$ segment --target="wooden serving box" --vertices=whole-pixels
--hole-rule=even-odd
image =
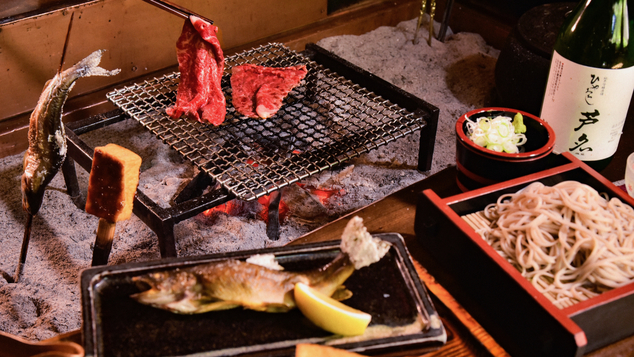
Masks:
[[[484,209],[487,204],[495,202],[501,194],[516,192],[535,180],[547,185],[553,185],[566,180],[573,180],[587,184],[610,197],[616,197],[634,207],[634,200],[604,177],[568,153],[561,156],[569,162],[563,165],[501,183],[441,199],[433,190],[426,190],[419,194],[415,222],[416,236],[424,251],[420,262],[493,337],[511,356],[580,356],[634,334],[634,283],[604,293],[598,296],[563,309],[557,308],[511,265],[480,237],[478,233],[461,217]]]

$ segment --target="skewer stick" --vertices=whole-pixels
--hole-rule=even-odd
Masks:
[[[422,0],[421,7],[419,11],[419,16],[417,22],[417,24],[414,36],[413,44],[418,44],[419,40],[418,39],[418,33],[421,26],[425,14],[426,0]]]
[[[92,266],[107,265],[108,260],[112,245],[116,226],[116,222],[111,222],[104,218],[100,218],[98,224],[97,235],[93,251]]]
[[[116,222],[129,219],[132,213],[135,193],[138,185],[142,157],[127,149],[115,144],[109,144],[102,147],[95,148],[92,165],[90,173],[86,204],[85,208],[86,212],[99,217],[99,221],[96,240],[93,250],[92,266],[107,265],[108,259],[111,249],[115,231]]]
[[[413,41],[413,44],[417,45],[419,41],[418,37],[418,33],[423,21],[425,14],[425,9],[427,4],[427,0],[422,0],[420,9]],[[430,8],[429,29],[429,33],[428,44],[430,47],[432,43],[432,39],[434,31],[434,19],[436,8],[436,0],[430,0]]]
[[[436,7],[436,2],[435,0],[431,0],[430,6],[431,6],[430,12],[429,27],[429,32],[428,45],[431,46],[432,44],[432,39],[434,31],[434,19]]]
[[[282,194],[281,189],[270,193],[270,198],[268,210],[267,236],[270,240],[278,240],[280,232],[279,233],[280,228],[279,215],[279,208]]]
[[[25,229],[18,263],[13,280],[14,283],[18,283],[20,277],[26,260],[31,232],[32,223],[34,215],[29,213],[27,215],[27,219],[25,223]]]
[[[74,16],[74,12],[73,12],[69,21],[69,23],[67,31],[63,49],[62,54],[60,61],[60,66],[59,64],[58,72],[61,73],[65,59],[66,54],[69,41],[69,38],[72,26]]]
[[[14,282],[17,283],[18,282],[25,264],[27,255],[31,232],[33,218],[36,212],[34,213],[27,212],[27,220],[25,223],[25,229],[19,259],[14,278]],[[70,19],[67,31],[60,61],[60,65],[58,69],[58,73],[61,73],[67,48],[68,47],[69,37],[72,26],[74,16],[74,12],[73,12]]]
[[[447,0],[447,3],[446,3],[442,21],[440,27],[437,38],[440,41],[444,43],[447,30],[449,18],[450,16],[454,1],[455,0]]]

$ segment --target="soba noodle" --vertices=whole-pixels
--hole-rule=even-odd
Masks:
[[[547,296],[555,305],[562,308],[597,295],[606,290],[622,286],[634,281],[634,209],[617,198],[607,199],[590,186],[573,181],[564,181],[550,188],[536,181],[517,193],[500,196],[496,203],[488,205],[483,214],[492,222],[492,228],[481,233],[487,242],[520,271],[536,288]]]

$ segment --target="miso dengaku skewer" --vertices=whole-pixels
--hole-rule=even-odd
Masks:
[[[100,218],[93,253],[92,266],[106,265],[108,260],[114,236],[116,222],[129,219],[132,213],[134,196],[138,185],[140,168],[142,160],[140,156],[133,152],[116,144],[110,144],[95,148],[90,176],[85,211]]]

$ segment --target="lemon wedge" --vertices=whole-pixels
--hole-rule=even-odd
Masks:
[[[362,335],[369,324],[371,319],[371,315],[362,311],[352,308],[317,291],[302,283],[295,283],[294,296],[298,308],[311,322],[323,329],[332,333],[347,336]]]

